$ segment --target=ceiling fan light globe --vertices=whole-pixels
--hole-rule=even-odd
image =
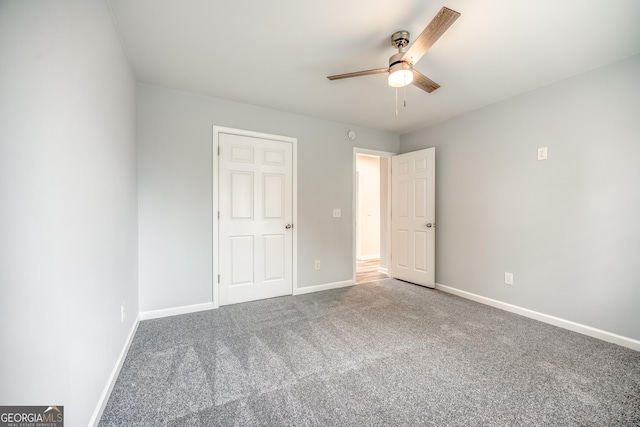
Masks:
[[[413,79],[413,71],[406,69],[399,69],[394,71],[392,70],[388,78],[388,82],[389,86],[396,88],[404,87],[412,83]]]

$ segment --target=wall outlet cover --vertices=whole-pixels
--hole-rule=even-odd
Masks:
[[[505,272],[504,276],[504,280],[505,284],[509,285],[513,285],[513,273]]]
[[[548,158],[547,155],[547,147],[539,147],[537,153],[537,159],[540,160],[545,160]]]

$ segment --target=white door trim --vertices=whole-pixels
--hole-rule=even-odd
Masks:
[[[352,240],[353,244],[352,251],[352,276],[353,284],[356,284],[357,238],[357,230],[356,221],[357,217],[356,206],[356,183],[357,154],[371,155],[390,159],[398,153],[381,151],[364,148],[354,147],[353,150],[352,173],[352,186],[353,190],[352,207],[352,223],[353,233]],[[388,164],[389,171],[388,172],[387,193],[388,197],[387,204],[387,220],[385,225],[387,245],[386,263],[385,265],[389,266],[391,247],[390,223],[391,213],[391,176],[390,172],[391,166],[390,160]]]
[[[220,303],[218,278],[219,272],[219,256],[218,252],[219,240],[218,222],[219,200],[218,180],[219,170],[218,158],[219,138],[219,134],[224,133],[257,138],[289,142],[292,144],[293,170],[293,192],[292,196],[293,210],[293,223],[292,278],[293,282],[292,287],[293,294],[296,294],[298,285],[297,274],[297,181],[297,138],[259,132],[238,129],[218,126],[214,125],[212,139],[212,249],[213,253],[212,282],[212,300],[214,308],[218,308]]]

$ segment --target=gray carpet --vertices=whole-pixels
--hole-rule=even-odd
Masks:
[[[216,310],[141,322],[101,420],[100,426],[411,426],[491,426],[520,425],[569,426],[621,426],[640,425],[640,352],[608,343],[440,292],[389,279],[347,288],[229,306]]]

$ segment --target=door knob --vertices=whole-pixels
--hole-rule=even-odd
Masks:
[[[435,223],[431,224],[433,223],[428,223],[427,222],[426,227],[429,228],[435,227]]]
[[[292,224],[288,224],[284,227],[287,229],[291,229],[293,226]]]

